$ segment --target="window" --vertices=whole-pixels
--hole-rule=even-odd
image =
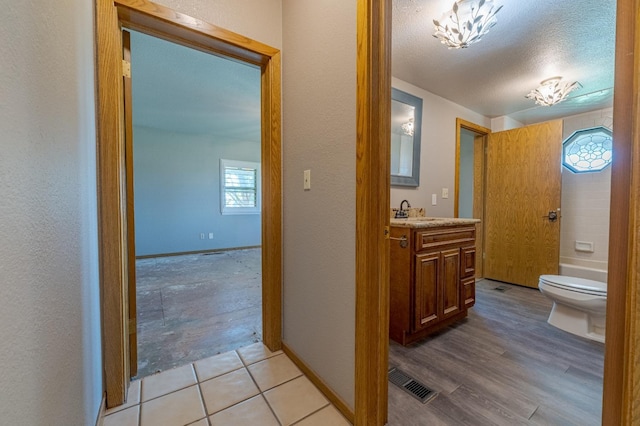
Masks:
[[[254,162],[239,161],[220,159],[221,180],[221,212],[223,215],[238,214],[259,214],[261,209],[260,202],[260,163]]]
[[[580,130],[575,132],[563,142],[563,165],[573,172],[577,173],[588,172],[594,172],[602,170],[610,164],[612,160],[612,132],[606,128],[602,126],[598,127]]]

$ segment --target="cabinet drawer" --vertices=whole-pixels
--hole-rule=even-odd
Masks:
[[[475,303],[475,277],[472,277],[462,280],[461,286],[462,285],[463,302],[464,308],[468,308],[472,307]]]
[[[476,252],[475,245],[470,247],[465,247],[461,248],[461,277],[464,278],[476,275],[475,274],[475,270]]]
[[[473,244],[475,240],[475,227],[455,227],[457,228],[426,230],[416,232],[415,245],[415,250],[418,251],[427,250],[449,245],[458,245]]]

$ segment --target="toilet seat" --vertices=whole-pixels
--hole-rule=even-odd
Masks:
[[[596,296],[606,297],[607,293],[607,284],[602,282],[580,278],[555,275],[541,275],[539,279],[540,284],[543,284],[565,290]]]

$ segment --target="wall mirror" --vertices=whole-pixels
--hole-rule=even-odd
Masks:
[[[392,87],[391,120],[391,186],[402,186],[419,187],[421,129],[422,107],[422,99]]]

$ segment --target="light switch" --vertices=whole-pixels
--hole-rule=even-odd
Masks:
[[[432,194],[432,204],[433,206],[437,205],[437,194]]]
[[[304,187],[303,185],[304,190],[310,190],[310,170],[305,170],[304,173]]]
[[[448,199],[449,195],[449,191],[448,188],[442,188],[442,198],[444,199]]]
[[[210,239],[213,239],[213,234],[211,231],[208,235],[209,240]]]

